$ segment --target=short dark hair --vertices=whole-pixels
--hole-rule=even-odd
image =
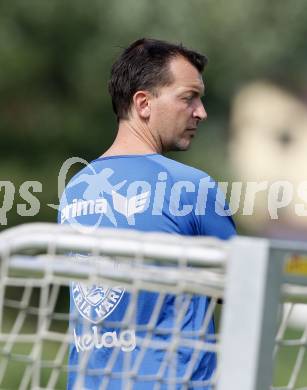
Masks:
[[[147,90],[155,93],[158,87],[169,85],[172,83],[172,76],[169,71],[168,66],[171,59],[177,56],[182,56],[186,59],[201,73],[202,73],[207,62],[207,58],[198,52],[187,49],[181,44],[173,44],[161,40],[142,38],[134,42],[127,48],[123,51],[111,68],[111,75],[108,86],[109,92],[111,96],[113,109],[119,122],[120,119],[127,119],[131,105],[133,96],[139,90]]]

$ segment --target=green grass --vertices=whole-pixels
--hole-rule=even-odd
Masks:
[[[295,363],[299,349],[298,347],[281,347],[275,361],[274,379],[273,384],[276,386],[285,386],[287,385]],[[300,388],[304,387],[307,388],[307,351],[305,351],[305,355],[297,380],[295,384],[295,388]],[[300,339],[302,335],[302,331],[291,329],[289,329],[286,333],[284,338],[289,339]]]

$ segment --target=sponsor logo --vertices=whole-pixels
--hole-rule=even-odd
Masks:
[[[107,204],[106,199],[100,198],[95,200],[90,200],[74,199],[72,203],[67,205],[62,209],[61,214],[61,223],[63,223],[67,220],[83,215],[102,214],[107,213]]]
[[[113,205],[115,210],[126,217],[127,218],[132,216],[137,213],[141,213],[144,211],[146,203],[150,195],[149,191],[133,196],[130,198],[123,196],[120,194],[114,191],[112,191]]]
[[[134,350],[136,346],[136,341],[135,332],[132,330],[127,330],[121,331],[118,335],[115,331],[111,332],[107,332],[100,334],[98,332],[97,326],[92,326],[92,333],[88,334],[85,334],[78,336],[74,328],[74,339],[77,352],[81,352],[89,350],[93,348],[101,349],[102,348],[109,348],[120,347],[122,351],[126,352],[130,352]]]
[[[114,211],[116,211],[126,217],[129,225],[135,225],[134,215],[145,211],[148,207],[150,199],[150,191],[148,188],[149,184],[146,182],[141,182],[137,181],[130,184],[127,190],[127,197],[118,192],[127,182],[127,180],[123,180],[117,183],[112,184],[110,180],[114,172],[111,168],[106,168],[98,173],[94,170],[93,174],[82,174],[70,182],[67,186],[66,190],[76,186],[83,185],[84,189],[81,199],[75,199],[69,204],[67,200],[65,191],[63,195],[63,206],[60,212],[60,219],[62,224],[66,221],[71,223],[78,224],[77,218],[81,216],[94,215],[98,216],[98,220],[94,226],[100,226],[102,218],[105,217],[115,226],[117,226],[117,222]],[[144,184],[146,188],[142,190]],[[141,188],[141,193],[138,192]]]
[[[78,282],[72,282],[72,294],[74,302],[80,314],[85,318],[91,322],[95,324],[100,322],[112,313],[119,303],[124,293],[124,289],[120,287],[105,287],[93,285],[88,287],[86,284]]]

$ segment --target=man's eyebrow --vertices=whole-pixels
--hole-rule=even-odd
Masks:
[[[205,88],[199,89],[200,88],[191,87],[187,87],[185,91],[182,92],[185,93],[191,93],[191,92],[195,95],[202,97],[204,96],[205,92]]]

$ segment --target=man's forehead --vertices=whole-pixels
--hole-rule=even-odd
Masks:
[[[202,77],[200,77],[200,79],[196,82],[190,81],[192,82],[188,82],[182,87],[185,87],[189,89],[197,90],[198,91],[202,94],[204,94],[205,90],[205,86]]]
[[[201,76],[197,79],[199,80],[187,79],[176,79],[173,85],[179,90],[186,91],[184,90],[194,91],[200,94],[201,95],[203,95],[205,91],[205,86],[202,78]]]
[[[196,68],[187,60],[182,57],[177,57],[170,62],[169,67],[172,74],[174,81],[174,85],[175,83],[178,87],[187,88],[191,88],[197,90],[201,93],[205,92],[204,91],[204,84],[202,76]]]

